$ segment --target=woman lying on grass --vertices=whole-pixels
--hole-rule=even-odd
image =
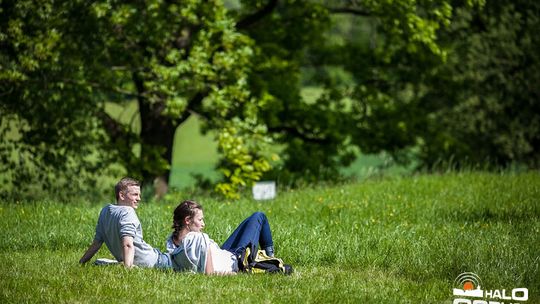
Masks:
[[[208,235],[202,232],[205,226],[202,206],[196,202],[187,200],[183,202],[175,209],[173,219],[173,233],[167,240],[166,247],[171,256],[173,268],[177,271],[187,271],[211,274],[236,274],[239,270],[238,258],[247,247],[260,244],[268,256],[273,256],[274,252],[271,231],[267,218],[263,212],[256,212],[242,222],[220,248]]]

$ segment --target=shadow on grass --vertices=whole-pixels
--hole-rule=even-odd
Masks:
[[[506,223],[517,222],[523,222],[536,221],[540,220],[540,210],[536,209],[530,210],[521,210],[517,209],[507,210],[494,210],[487,208],[482,209],[472,210],[441,210],[438,217],[447,220],[455,222],[502,222]]]

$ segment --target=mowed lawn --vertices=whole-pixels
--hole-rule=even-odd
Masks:
[[[456,277],[463,272],[473,272],[481,279],[483,290],[507,290],[508,295],[513,288],[528,288],[528,301],[519,303],[540,303],[540,173],[501,174],[469,172],[366,180],[360,183],[280,192],[274,201],[256,202],[248,198],[230,204],[210,197],[194,197],[205,206],[206,232],[220,244],[241,220],[256,210],[267,212],[273,231],[277,255],[296,268],[293,276],[267,275],[208,276],[147,269],[124,270],[121,266],[78,266],[78,260],[92,239],[99,210],[107,202],[85,203],[66,203],[50,202],[30,203],[4,202],[0,204],[0,303],[189,303],[234,303],[238,302],[271,303],[452,303]],[[172,212],[178,201],[143,203],[138,210],[147,242],[161,249],[170,230]],[[111,258],[104,246],[97,256]],[[497,300],[508,304],[513,301]]]

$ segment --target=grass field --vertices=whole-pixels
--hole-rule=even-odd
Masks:
[[[78,260],[92,239],[98,212],[105,202],[97,204],[63,204],[48,202],[26,204],[0,203],[0,260],[0,303],[101,303],[135,302],[140,303],[222,302],[293,303],[452,303],[454,280],[461,272],[472,272],[480,276],[484,290],[528,288],[529,300],[521,303],[540,303],[540,173],[515,174],[459,173],[365,180],[356,184],[280,192],[275,201],[257,202],[247,199],[234,203],[224,203],[208,197],[194,197],[205,205],[206,232],[220,244],[242,219],[257,209],[266,212],[272,226],[277,255],[295,267],[296,272],[293,276],[243,275],[228,277],[212,277],[142,269],[127,271],[120,266],[101,267],[77,265]],[[137,211],[142,222],[147,242],[161,249],[168,234],[173,209],[177,202],[143,203]],[[111,257],[104,246],[96,256]]]
[[[171,167],[170,183],[171,187],[180,189],[191,186],[196,182],[192,175],[199,174],[207,178],[215,180],[220,178],[215,168],[219,157],[217,150],[217,144],[212,134],[203,135],[200,131],[200,121],[196,116],[192,116],[178,128],[175,137],[175,142],[173,154],[173,159]]]

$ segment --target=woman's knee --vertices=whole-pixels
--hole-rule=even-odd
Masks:
[[[255,212],[250,216],[259,220],[266,221],[267,219],[267,218],[264,212],[259,211]]]

